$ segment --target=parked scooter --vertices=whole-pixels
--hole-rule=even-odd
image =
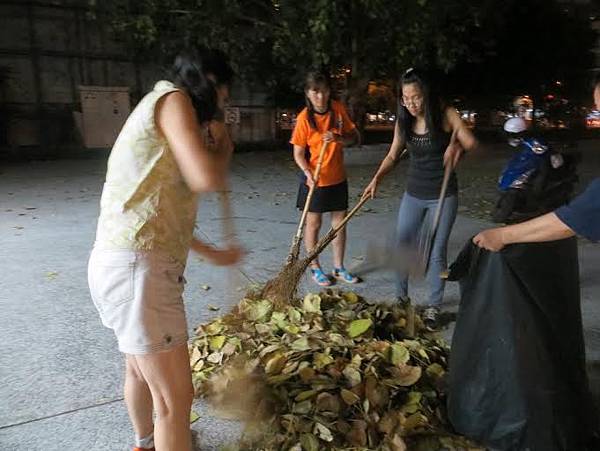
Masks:
[[[518,148],[519,152],[510,159],[499,178],[498,185],[500,196],[492,213],[493,221],[499,223],[512,223],[521,222],[545,214],[566,203],[571,199],[575,185],[578,181],[577,166],[580,158],[578,154],[562,152],[555,152],[549,145],[539,138],[533,136],[528,130],[528,126],[525,120],[519,117],[514,117],[506,121],[504,128],[507,135],[509,145]]]

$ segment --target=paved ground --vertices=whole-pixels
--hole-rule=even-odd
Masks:
[[[87,258],[94,238],[100,192],[106,163],[104,158],[22,163],[0,166],[0,275],[0,341],[3,345],[0,359],[0,449],[13,451],[126,450],[132,436],[121,394],[123,364],[111,332],[102,327],[89,298],[86,275]],[[208,309],[208,304],[220,306],[223,312],[239,300],[241,291],[249,283],[265,281],[278,272],[285,255],[299,215],[294,211],[296,175],[289,153],[256,153],[236,155],[233,170],[233,204],[239,236],[248,250],[247,261],[237,270],[215,269],[192,257],[187,268],[186,306],[190,328],[219,314]],[[493,183],[507,154],[500,148],[488,146],[487,151],[465,160],[461,169],[462,190],[460,214],[451,239],[450,256],[455,255],[469,237],[488,224],[477,217],[488,208],[494,197]],[[380,198],[370,203],[350,225],[347,267],[359,262],[369,240],[384,238],[394,223],[405,164],[385,181]],[[590,365],[600,361],[600,247],[581,242],[582,309]],[[202,418],[192,426],[202,436],[203,450],[213,450],[236,435],[237,425],[213,418],[199,403],[196,407]],[[372,147],[368,150],[348,152],[347,160],[353,197],[365,185],[383,154],[383,148]],[[218,199],[207,195],[201,202],[198,220],[200,234],[207,240],[219,242],[222,222]],[[393,296],[392,278],[379,273],[370,278],[356,290],[372,299],[385,299]],[[583,173],[585,180],[600,172],[600,141],[586,141],[580,146],[585,155]],[[447,291],[447,302],[456,304],[458,297],[456,286],[450,285]],[[424,295],[418,283],[413,295],[419,300]],[[329,268],[330,257],[327,251],[322,262]],[[302,289],[314,289],[305,279]]]

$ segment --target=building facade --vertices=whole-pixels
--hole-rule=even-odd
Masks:
[[[114,37],[110,26],[98,20],[89,9],[87,0],[0,0],[0,15],[2,22],[0,29],[0,149],[23,153],[28,148],[36,148],[51,152],[63,152],[70,147],[110,147],[108,137],[116,135],[129,110],[152,86],[155,81],[164,77],[164,70],[147,61],[136,59]],[[232,134],[240,141],[260,142],[274,139],[275,110],[269,106],[265,94],[237,86],[232,97]]]

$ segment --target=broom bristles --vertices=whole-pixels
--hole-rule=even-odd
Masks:
[[[369,199],[365,197],[361,199],[357,205],[347,214],[342,223],[335,228],[331,228],[326,235],[321,238],[308,256],[301,260],[298,260],[297,253],[295,259],[293,253],[294,247],[290,253],[286,264],[280,273],[273,279],[267,282],[262,292],[262,297],[271,300],[275,305],[279,306],[291,303],[294,299],[301,277],[312,261],[330,244],[340,231],[350,219],[364,204]],[[299,239],[297,243],[298,249],[298,253],[300,244]]]

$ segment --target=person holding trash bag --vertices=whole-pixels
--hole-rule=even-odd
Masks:
[[[477,146],[476,139],[463,122],[454,108],[444,105],[430,74],[422,70],[411,68],[402,75],[400,81],[401,99],[391,147],[365,191],[364,196],[374,197],[381,180],[396,166],[402,153],[406,148],[410,157],[406,187],[399,210],[395,236],[398,246],[414,244],[419,238],[420,231],[425,229],[426,221],[432,221],[443,185],[445,166],[455,167],[464,149],[471,150]],[[444,291],[445,282],[440,276],[446,269],[447,243],[458,211],[458,184],[454,171],[450,176],[437,230],[431,249],[427,276],[429,295],[422,317],[428,326],[435,328]],[[408,274],[404,271],[399,271],[397,276],[396,293],[399,302],[408,301]]]
[[[452,342],[452,350],[449,361],[448,396],[448,418],[457,432],[473,439],[493,450],[508,451],[595,451],[600,449],[597,412],[592,402],[587,374],[580,303],[578,249],[575,235],[579,234],[593,241],[600,241],[600,178],[593,181],[582,194],[553,212],[521,223],[483,231],[469,241],[450,268],[448,279],[460,281],[461,301]],[[600,78],[594,82],[595,105],[600,109]]]
[[[485,230],[477,234],[473,239],[473,243],[482,248],[492,251],[499,251],[509,244],[543,242],[564,239],[578,234],[594,242],[600,241],[600,178],[596,178],[589,185],[585,191],[574,199],[568,204],[559,208],[553,212],[518,224]]]
[[[514,244],[498,252],[489,252],[478,247],[470,239],[450,268],[448,279],[460,281],[461,299],[452,340],[452,348],[449,360],[447,416],[456,431],[495,451],[593,451],[600,449],[591,444],[595,437],[597,424],[587,376],[581,313],[577,241],[572,237],[548,242]]]
[[[193,392],[187,343],[188,332],[182,295],[185,282],[183,275],[190,247],[215,265],[232,265],[240,260],[242,253],[235,245],[220,250],[193,238],[199,192],[224,190],[227,185],[227,171],[234,147],[223,122],[216,119],[224,107],[233,73],[223,54],[214,51],[191,49],[180,54],[172,67],[170,80],[162,80],[140,101],[125,123],[111,151],[102,195],[95,243],[89,260],[88,275],[91,296],[104,325],[113,330],[126,363],[124,397],[135,435],[135,450],[191,451],[190,414]]]

